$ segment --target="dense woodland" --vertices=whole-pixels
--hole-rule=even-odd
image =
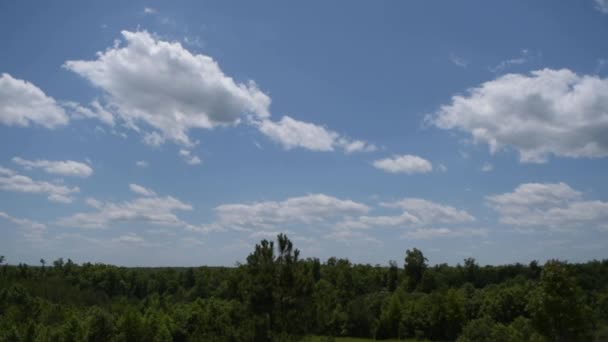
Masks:
[[[403,268],[393,261],[387,266],[353,264],[346,259],[331,258],[322,263],[317,259],[303,259],[286,236],[279,235],[276,243],[264,240],[257,244],[245,263],[234,267],[163,268],[129,268],[87,263],[80,265],[60,259],[48,265],[42,259],[39,266],[10,265],[0,256],[0,341],[298,341],[314,335],[330,341],[336,336],[366,337],[372,339],[413,339],[445,341],[608,341],[608,260],[574,264],[554,260],[541,265],[533,261],[529,265],[479,266],[473,258],[455,266],[441,265],[430,266],[420,249],[405,251]]]

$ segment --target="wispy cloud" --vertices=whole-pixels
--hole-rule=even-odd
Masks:
[[[455,65],[462,68],[466,68],[469,64],[470,62],[462,57],[455,55],[457,54],[451,53],[449,55],[449,60]]]

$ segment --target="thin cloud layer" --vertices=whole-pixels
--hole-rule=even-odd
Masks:
[[[403,210],[407,213],[417,218],[422,225],[447,224],[456,224],[473,222],[477,219],[464,210],[462,210],[449,206],[418,198],[406,198],[398,201],[382,203],[382,206],[390,208],[398,208]]]
[[[96,211],[77,213],[59,220],[58,224],[63,226],[88,229],[98,229],[107,228],[116,223],[133,222],[141,222],[160,226],[175,227],[179,227],[193,230],[196,227],[183,221],[175,214],[179,211],[190,211],[194,207],[171,196],[162,197],[157,195],[152,191],[132,183],[130,187],[133,192],[144,196],[129,201],[117,202],[104,202],[90,198],[85,202]]]
[[[28,127],[32,124],[39,125],[51,129],[68,124],[69,118],[64,109],[53,98],[48,96],[39,88],[33,84],[23,80],[17,79],[4,72],[0,77],[0,123],[10,126]]]
[[[86,178],[93,174],[93,169],[88,165],[83,163],[70,160],[61,161],[39,160],[29,160],[18,157],[15,157],[11,160],[16,164],[21,166],[28,170],[34,168],[38,168],[50,174],[55,174],[65,176],[73,176]]]
[[[130,190],[135,193],[147,197],[156,196],[156,194],[153,190],[149,189],[137,184],[131,183],[129,186]]]
[[[579,75],[567,69],[557,70],[546,69],[534,71],[530,75],[516,74],[509,74],[484,83],[468,91],[466,95],[453,96],[451,104],[442,106],[439,111],[427,119],[439,128],[449,130],[459,130],[470,134],[475,142],[488,144],[492,153],[507,148],[512,148],[519,152],[520,162],[535,163],[545,163],[551,155],[563,157],[579,158],[583,157],[596,158],[608,156],[608,80],[588,75]]]
[[[45,194],[50,201],[64,203],[71,203],[73,200],[72,195],[79,192],[79,187],[69,187],[64,185],[51,183],[44,181],[36,181],[29,177],[19,174],[12,170],[6,168],[0,167],[0,190],[25,193]]]
[[[224,204],[215,208],[218,219],[214,224],[237,229],[271,229],[281,225],[300,223],[308,224],[325,222],[348,215],[364,214],[370,209],[367,205],[350,200],[345,200],[322,194],[313,194],[304,196],[289,198],[280,202],[268,201],[240,204]]]
[[[390,228],[402,231],[401,237],[412,239],[429,239],[451,237],[487,236],[487,230],[483,228],[462,227],[463,224],[469,224],[476,221],[476,218],[467,212],[453,207],[418,198],[406,198],[395,202],[379,203],[383,207],[401,209],[402,213],[396,215],[362,216],[348,218],[334,226],[332,236],[357,236],[353,231],[364,229]],[[437,225],[444,225],[445,227],[437,228]]]
[[[2,218],[9,221],[17,227],[23,234],[26,239],[35,240],[39,240],[46,231],[47,227],[46,225],[29,219],[19,218],[10,215],[4,212],[0,211],[0,218]]]

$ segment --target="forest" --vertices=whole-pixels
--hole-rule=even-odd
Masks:
[[[372,340],[482,341],[608,341],[608,260],[571,263],[557,260],[497,266],[481,266],[471,257],[453,267],[446,264],[430,265],[422,252],[416,248],[405,250],[402,267],[394,260],[385,265],[354,264],[346,259],[330,258],[324,262],[314,258],[303,258],[286,235],[278,235],[276,242],[264,240],[257,244],[244,262],[232,267],[152,268],[130,268],[91,263],[77,264],[70,260],[59,259],[47,264],[42,258],[39,265],[12,264],[0,256],[0,341],[338,341],[340,337],[357,337]]]

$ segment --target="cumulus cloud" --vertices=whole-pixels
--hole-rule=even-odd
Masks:
[[[149,163],[147,161],[143,160],[138,160],[140,161],[136,161],[135,165],[141,168],[145,168],[149,166]]]
[[[347,153],[376,151],[376,146],[361,140],[352,140],[322,126],[315,124],[297,120],[288,116],[284,116],[278,121],[266,120],[254,121],[254,124],[258,127],[259,131],[288,150],[295,148],[302,148],[315,151],[334,151],[337,147],[343,150]]]
[[[56,174],[66,176],[88,177],[93,174],[93,169],[87,164],[70,160],[61,161],[39,160],[27,160],[19,157],[15,157],[11,160],[16,164],[28,169],[39,168],[50,174]]]
[[[185,145],[193,145],[187,133],[190,129],[197,128],[209,129],[221,124],[234,124],[238,122],[242,114],[249,113],[259,118],[269,118],[270,98],[260,90],[254,82],[239,83],[226,75],[211,57],[200,54],[193,54],[187,50],[178,42],[162,41],[145,31],[134,32],[122,31],[124,42],[97,54],[97,58],[93,60],[78,60],[68,61],[64,64],[65,68],[79,74],[104,91],[108,105],[130,127],[137,130],[143,124],[148,126],[163,138]]]
[[[14,126],[27,127],[31,124],[41,125],[46,128],[51,129],[68,124],[69,118],[65,111],[53,98],[46,95],[43,91],[33,84],[23,80],[17,79],[4,72],[0,77],[0,123],[10,126]]]
[[[507,147],[513,148],[518,151],[522,162],[544,163],[550,155],[576,158],[583,157],[596,158],[608,156],[608,79],[585,75],[581,76],[567,69],[557,70],[545,69],[534,71],[530,75],[518,74],[508,74],[469,90],[466,95],[453,96],[451,104],[442,106],[434,115],[428,116],[427,120],[443,130],[458,130],[471,134],[475,142],[488,144],[492,153]]]
[[[487,203],[500,214],[499,222],[510,225],[522,230],[531,229],[547,229],[561,231],[579,228],[586,226],[600,230],[608,224],[608,202],[583,199],[582,193],[572,188],[566,183],[524,183],[515,188],[513,192],[490,196],[486,197]]]
[[[218,219],[214,224],[237,229],[246,229],[271,230],[279,226],[297,223],[303,223],[307,224],[328,222],[329,220],[349,215],[366,213],[369,209],[367,205],[349,200],[344,200],[323,194],[311,194],[305,196],[289,198],[283,201],[266,201],[240,204],[224,204],[215,208]]]
[[[426,173],[432,171],[433,169],[432,163],[425,159],[414,155],[396,155],[391,158],[377,160],[373,162],[373,166],[390,173],[403,173],[407,174],[422,173]]]
[[[49,200],[54,202],[69,203],[73,202],[72,194],[79,192],[79,187],[73,187],[71,188],[64,185],[56,184],[44,181],[38,181],[31,179],[31,178],[17,173],[12,170],[0,167],[0,188],[1,190],[25,193],[34,193],[47,195]]]
[[[144,187],[140,185],[131,183],[129,186],[130,190],[135,193],[147,197],[156,196],[156,194],[154,191]]]
[[[0,211],[0,218],[7,220],[14,224],[22,231],[25,238],[28,239],[40,239],[46,231],[47,227],[45,224],[34,221],[29,219],[19,218],[14,217],[4,212]]]
[[[95,229],[106,228],[115,223],[128,222],[142,222],[161,226],[176,227],[180,227],[196,231],[196,227],[180,219],[175,213],[179,211],[189,211],[193,209],[192,206],[177,199],[171,196],[162,197],[157,195],[152,191],[132,184],[131,190],[143,196],[129,201],[117,202],[104,202],[91,198],[87,199],[86,204],[96,210],[92,211],[77,213],[71,216],[60,219],[58,223],[63,226],[90,229]]]
[[[179,154],[184,160],[187,164],[192,165],[198,165],[202,163],[202,161],[198,156],[192,155],[191,151],[183,149],[180,149]]]
[[[493,171],[494,167],[493,164],[487,162],[483,164],[482,169],[481,167],[482,172],[489,172]]]

